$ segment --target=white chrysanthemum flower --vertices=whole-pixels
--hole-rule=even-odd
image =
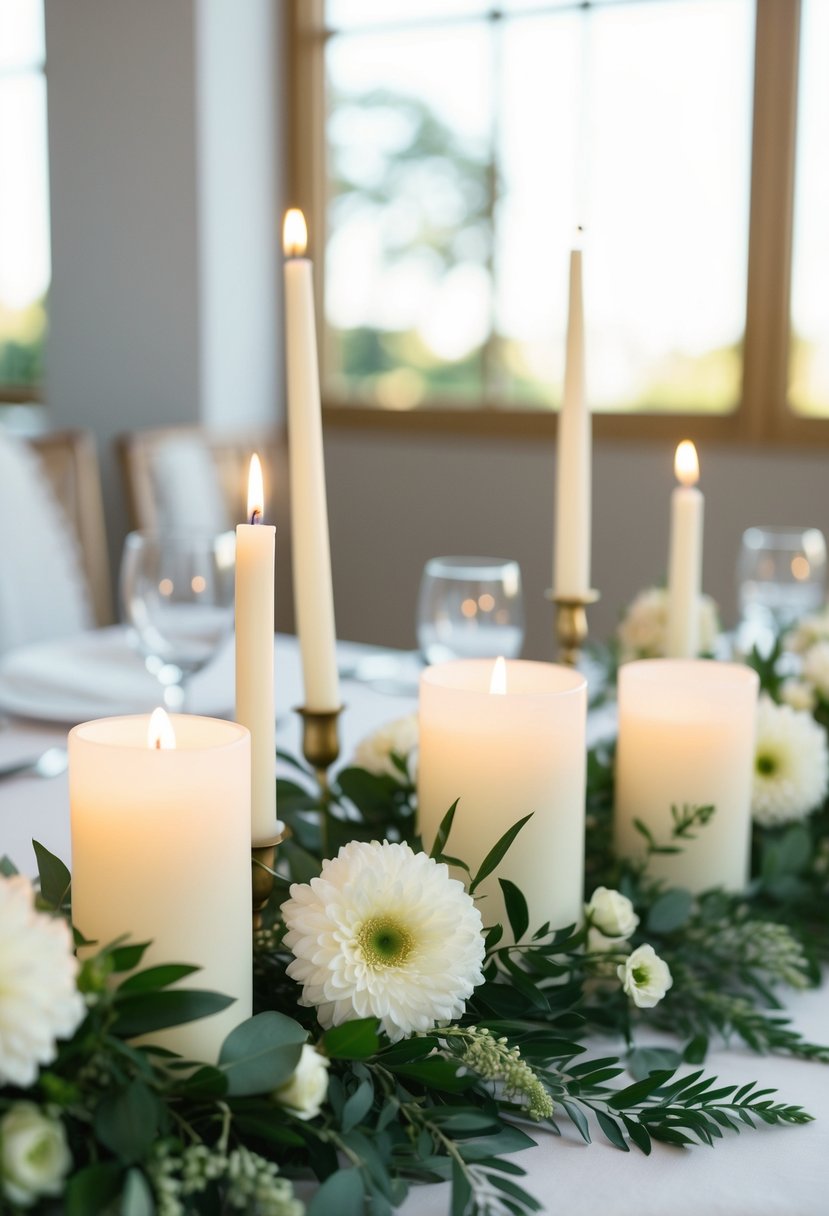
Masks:
[[[362,740],[355,749],[354,763],[374,774],[390,776],[399,781],[403,781],[403,775],[392,759],[393,754],[406,761],[410,777],[414,780],[412,759],[418,745],[418,714],[410,714],[389,723]]]
[[[33,887],[27,877],[0,878],[0,1084],[7,1083],[25,1088],[35,1083],[40,1065],[51,1063],[56,1055],[56,1039],[70,1037],[85,1015],[85,1003],[74,985],[78,967],[74,954],[71,933],[64,920],[35,911]]]
[[[803,655],[802,678],[811,685],[822,699],[829,700],[829,641],[824,640],[814,643]]]
[[[829,641],[829,608],[820,613],[804,616],[791,631],[787,632],[783,639],[783,644],[786,649],[795,653],[804,654],[815,644],[822,641]]]
[[[589,924],[597,929],[606,939],[627,939],[632,935],[639,923],[639,917],[635,912],[631,900],[616,890],[600,886],[593,893],[590,900],[585,906],[585,911]]]
[[[812,685],[806,681],[791,676],[782,682],[779,693],[781,701],[795,710],[812,713],[816,707],[817,701],[816,693]]]
[[[652,1008],[663,998],[673,982],[669,967],[655,952],[651,945],[646,944],[639,947],[621,964],[617,968],[617,974],[625,992],[638,1008]]]
[[[668,597],[665,588],[649,588],[639,593],[629,605],[617,630],[621,662],[645,658],[665,657],[667,646]],[[699,654],[710,654],[714,652],[720,630],[717,605],[711,597],[702,594],[699,603]]]
[[[294,884],[282,909],[288,931],[284,941],[296,956],[286,970],[303,987],[301,1004],[316,1007],[320,1024],[326,1028],[354,1018],[376,1016],[391,1040],[459,1018],[474,987],[483,981],[484,942],[481,915],[460,881],[450,878],[447,867],[402,843],[353,841],[341,848],[336,858],[324,862],[321,875],[307,884]]]
[[[821,803],[826,794],[829,781],[829,753],[825,732],[808,713],[796,711],[787,705],[777,705],[764,695],[758,704],[752,803],[753,819],[765,827],[804,818]]]

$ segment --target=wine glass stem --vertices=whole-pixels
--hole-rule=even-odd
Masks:
[[[162,694],[164,705],[169,711],[179,713],[184,712],[186,697],[186,679],[183,672],[178,682],[163,685],[163,690]]]

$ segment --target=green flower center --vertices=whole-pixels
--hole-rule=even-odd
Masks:
[[[650,978],[650,972],[646,966],[633,967],[632,974],[634,982],[637,987],[641,987],[648,983]]]
[[[359,929],[356,940],[364,960],[370,967],[379,968],[398,966],[404,963],[412,951],[414,943],[411,933],[403,926],[391,917],[377,916],[366,920]]]
[[[755,764],[756,770],[761,776],[771,776],[777,771],[779,764],[776,757],[768,753],[759,753],[756,758]]]

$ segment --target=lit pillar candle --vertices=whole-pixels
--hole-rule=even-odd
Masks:
[[[584,326],[582,284],[582,252],[579,248],[571,250],[570,262],[568,325],[563,399],[558,421],[556,479],[555,547],[553,588],[556,596],[582,598],[590,591],[591,480],[591,422],[585,392]]]
[[[754,759],[755,714],[759,683],[757,673],[741,665],[710,661],[657,659],[629,663],[620,668],[618,685],[619,731],[616,764],[615,848],[620,857],[642,857],[646,843],[633,822],[640,819],[659,844],[668,844],[672,825],[671,807],[714,805],[713,817],[694,832],[695,839],[680,843],[681,853],[654,856],[649,863],[650,875],[697,892],[719,885],[736,892],[745,888],[749,874],[750,812]]]
[[[699,606],[701,589],[704,498],[696,484],[700,473],[695,445],[686,440],[679,444],[675,457],[675,474],[680,484],[672,492],[668,588],[667,657],[694,658],[699,652]]]
[[[534,815],[519,834],[498,871],[483,883],[481,910],[485,924],[502,923],[510,939],[498,877],[508,878],[522,889],[529,906],[531,931],[549,921],[554,928],[579,921],[583,907],[586,682],[578,672],[547,663],[498,660],[457,660],[430,667],[421,675],[418,780],[419,827],[427,850],[431,847],[441,820],[453,802],[459,800],[446,852],[466,862],[474,873],[495,841],[525,814]]]
[[[248,731],[238,724],[190,715],[167,716],[162,709],[152,715],[103,719],[74,727],[68,738],[73,880],[72,885],[73,922],[86,938],[104,945],[127,933],[134,942],[152,941],[141,966],[183,962],[202,968],[179,985],[215,991],[235,998],[235,1003],[216,1015],[153,1035],[153,1040],[192,1059],[215,1062],[224,1037],[251,1014],[251,876],[249,826],[250,746]]]
[[[248,523],[237,526],[235,625],[236,629],[236,719],[249,730],[251,737],[251,837],[254,844],[273,839],[279,831],[276,817],[274,673],[274,603],[275,527],[262,522],[264,498],[261,464],[255,453],[251,459],[248,490]]]
[[[340,699],[336,655],[336,641],[322,433],[321,407],[311,260],[303,256],[308,238],[303,213],[292,209],[286,213],[283,238],[286,261],[284,267],[288,422],[290,461],[293,552],[292,556],[296,625],[301,650],[306,710],[319,711],[339,709]]]

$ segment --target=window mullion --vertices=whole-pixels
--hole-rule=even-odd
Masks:
[[[743,384],[743,408],[748,438],[758,439],[779,433],[787,399],[790,296],[800,16],[800,0],[757,0],[750,222]]]

